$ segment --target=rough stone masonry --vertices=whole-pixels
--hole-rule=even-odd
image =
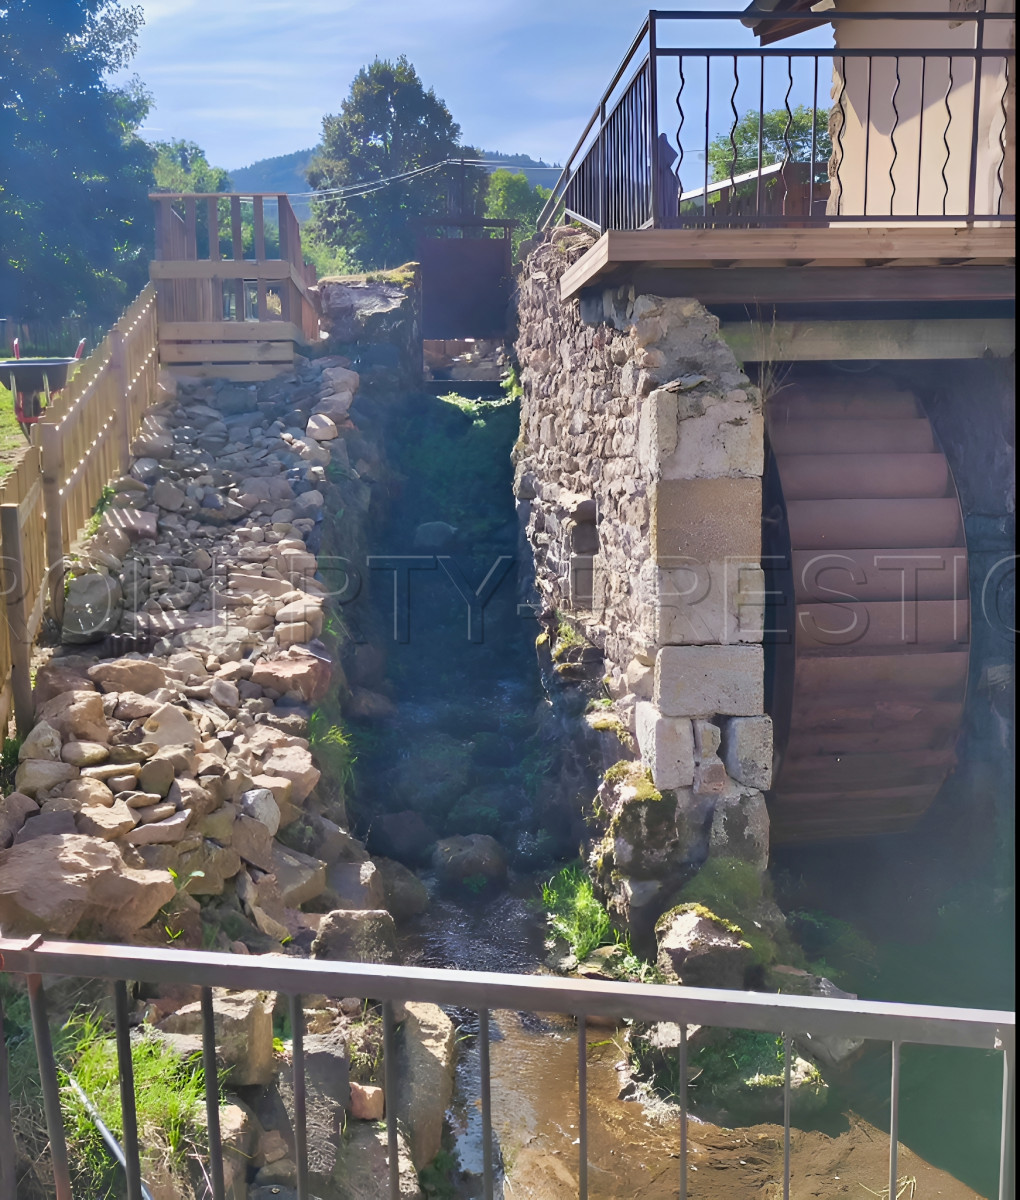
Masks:
[[[515,451],[517,497],[545,610],[570,623],[603,654],[606,686],[658,789],[675,792],[682,811],[738,807],[742,827],[756,830],[751,855],[762,869],[767,858],[767,818],[762,790],[769,786],[772,761],[771,721],[764,713],[763,658],[764,579],[760,561],[761,496],[764,453],[762,399],[719,334],[718,320],[697,301],[635,294],[633,287],[612,288],[580,300],[561,300],[559,278],[593,243],[592,235],[570,226],[555,228],[530,254],[520,279],[518,356],[523,390],[521,436]]]

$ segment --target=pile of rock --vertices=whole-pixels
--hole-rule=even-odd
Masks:
[[[237,949],[310,948],[325,910],[383,908],[366,887],[331,889],[329,870],[344,862],[371,864],[363,847],[346,833],[342,799],[313,795],[320,778],[307,739],[311,705],[345,682],[323,643],[325,587],[315,575],[326,491],[338,483],[348,489],[368,488],[347,450],[364,444],[349,415],[360,381],[346,359],[326,358],[302,365],[294,375],[249,388],[220,382],[180,381],[173,396],[147,414],[130,470],[114,483],[98,531],[84,549],[66,598],[62,649],[36,669],[36,726],[21,744],[14,791],[0,802],[0,928],[5,932],[89,933],[118,938],[147,936],[141,929],[169,904],[189,928],[181,945],[201,936],[194,897],[217,897],[218,942]],[[278,842],[276,834],[299,818],[315,857]],[[105,657],[125,633],[141,639],[151,652]]]

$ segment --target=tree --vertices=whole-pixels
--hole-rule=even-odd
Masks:
[[[490,218],[516,219],[521,223],[512,231],[513,253],[516,260],[521,243],[535,234],[537,227],[537,219],[551,193],[550,189],[537,186],[532,187],[523,172],[513,172],[500,168],[490,174],[485,199],[485,217]]]
[[[137,80],[122,89],[107,86],[107,76],[129,63],[142,20],[141,6],[121,6],[118,0],[9,0],[0,7],[0,174],[0,216],[5,252],[0,262],[0,309],[21,317],[87,316],[97,322],[110,321],[146,282],[153,226],[146,195],[152,182],[153,153],[136,132],[151,102]]]
[[[227,170],[209,165],[204,151],[195,143],[179,139],[174,141],[150,143],[157,156],[154,167],[155,191],[186,193],[190,192],[203,193],[225,192],[231,190],[231,180]]]
[[[804,105],[797,105],[788,114],[785,108],[766,111],[761,117],[761,167],[787,161],[807,163],[811,157],[812,135],[812,110]],[[730,133],[721,134],[710,143],[708,154],[712,182],[716,182],[758,169],[759,112],[751,109],[734,124],[731,141]],[[833,152],[828,128],[828,110],[817,110],[815,114],[815,163],[825,163]],[[815,176],[826,178],[824,169]]]
[[[359,72],[338,114],[324,116],[322,147],[307,169],[311,187],[319,191],[390,179],[416,169],[475,153],[459,145],[460,127],[432,89],[426,90],[412,64],[402,55],[396,63],[377,59]],[[312,202],[311,235],[322,243],[344,249],[367,267],[395,266],[414,257],[416,230],[411,221],[417,217],[446,214],[451,196],[459,200],[460,170],[445,168],[399,182],[384,184],[364,195],[341,198],[324,196]],[[463,207],[473,213],[485,178],[483,172],[469,167],[464,173]]]

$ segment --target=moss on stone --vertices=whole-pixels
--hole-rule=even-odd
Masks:
[[[717,914],[703,904],[687,902],[675,906],[660,917],[655,924],[655,931],[658,935],[670,922],[675,916],[690,914],[709,920],[717,924],[728,932],[742,939],[741,945],[749,949],[753,948],[744,938],[744,933],[741,927],[735,923]]]

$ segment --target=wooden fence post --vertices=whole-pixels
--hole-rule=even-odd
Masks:
[[[34,721],[31,675],[31,647],[28,637],[28,614],[26,610],[26,584],[19,508],[18,504],[1,504],[0,509],[0,536],[2,540],[4,563],[4,602],[10,651],[12,689],[18,737],[25,737],[31,729]]]
[[[64,607],[64,565],[63,498],[61,494],[64,473],[63,450],[59,429],[45,420],[39,423],[42,436],[43,495],[46,525],[46,547],[48,576],[53,614],[58,623],[62,623]]]
[[[116,384],[117,403],[119,404],[118,423],[120,458],[120,471],[126,472],[131,462],[130,448],[131,436],[131,413],[128,392],[129,382],[127,370],[124,333],[115,325],[110,332],[111,352],[110,369]]]

